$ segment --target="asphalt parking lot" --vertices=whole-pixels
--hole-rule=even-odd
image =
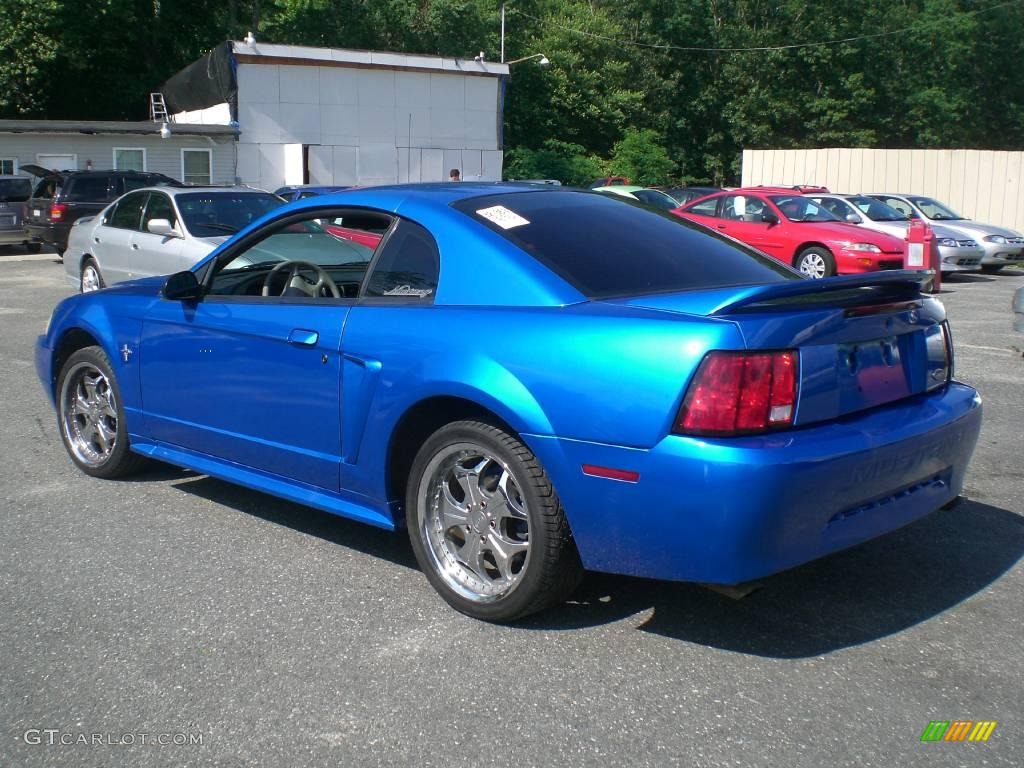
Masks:
[[[25,258],[19,249],[0,247],[0,456],[0,766],[294,766],[298,765],[493,766],[1019,766],[1024,764],[1024,566],[1024,334],[1013,333],[1010,301],[1024,271],[947,281],[943,297],[953,326],[959,377],[980,389],[986,405],[984,426],[965,489],[968,501],[876,541],[765,580],[761,589],[739,601],[698,586],[592,575],[570,603],[511,628],[483,624],[456,614],[437,597],[416,567],[406,539],[168,466],[119,483],[91,479],[75,469],[62,448],[53,414],[35,377],[31,348],[57,300],[71,292],[53,255]],[[998,721],[986,743],[920,742],[931,720]]]

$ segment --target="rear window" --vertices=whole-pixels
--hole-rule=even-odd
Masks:
[[[653,210],[623,198],[613,199],[601,193],[555,190],[492,195],[456,201],[452,206],[516,245],[592,299],[802,279],[800,275],[767,256],[737,244],[672,214]]]
[[[0,202],[23,202],[28,200],[31,194],[32,189],[31,180],[27,178],[11,178],[9,179],[0,179]]]

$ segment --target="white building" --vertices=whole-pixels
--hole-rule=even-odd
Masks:
[[[447,180],[450,168],[459,168],[464,179],[501,179],[503,157],[502,146],[503,95],[508,65],[428,56],[238,42],[224,44],[170,79],[163,87],[173,131],[195,124],[238,126],[236,175],[241,182],[271,190],[286,184],[360,185]]]

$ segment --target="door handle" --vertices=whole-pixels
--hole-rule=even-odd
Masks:
[[[96,243],[100,243],[101,241],[99,237],[94,237],[94,242]]]
[[[132,243],[130,247],[134,250],[139,250],[139,245],[135,243]]]
[[[727,225],[723,224],[719,224],[721,225],[716,225],[719,230],[723,230],[727,229]]]
[[[315,346],[318,340],[318,332],[312,330],[302,329],[293,329],[288,336],[288,343],[300,346]]]

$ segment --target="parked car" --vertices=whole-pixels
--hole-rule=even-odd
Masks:
[[[677,201],[666,193],[656,189],[627,185],[615,185],[595,188],[594,192],[606,193],[628,198],[662,210],[669,211],[678,207]]]
[[[57,412],[60,434],[73,463],[90,476],[111,479],[137,470],[143,457],[158,459],[387,529],[407,527],[414,553],[431,584],[454,608],[483,620],[510,620],[561,602],[573,591],[583,569],[730,585],[765,576],[889,532],[956,500],[981,426],[978,393],[953,379],[953,352],[942,303],[921,293],[922,275],[903,272],[808,280],[788,266],[701,226],[605,195],[560,188],[464,183],[369,188],[301,201],[279,209],[227,241],[191,270],[63,299],[36,345],[37,373]],[[388,231],[377,247],[354,258],[351,242],[321,234],[311,249],[307,229],[329,217]],[[109,493],[134,493],[121,484]]]
[[[126,194],[93,217],[79,218],[72,227],[64,260],[66,280],[83,293],[98,290],[109,285],[146,276],[166,274],[188,269],[230,236],[271,210],[284,204],[278,196],[246,188],[155,187],[140,189]]]
[[[1024,285],[1015,291],[1012,305],[1014,314],[1014,327],[1016,331],[1024,332]]]
[[[888,234],[905,240],[910,224],[910,217],[876,199],[863,195],[843,195],[831,193],[807,195],[814,201],[843,221]],[[976,240],[964,237],[957,231],[932,223],[931,230],[938,243],[942,273],[980,271],[984,251]]]
[[[274,194],[289,202],[307,198],[346,190],[351,188],[350,186],[322,185],[291,185],[281,187],[274,191]]]
[[[664,191],[676,200],[680,206],[685,205],[690,202],[724,190],[720,187],[710,186],[677,186],[665,188]]]
[[[916,195],[884,193],[871,193],[867,196],[881,201],[912,218],[922,218],[929,224],[940,223],[944,228],[956,232],[958,239],[971,239],[977,241],[984,251],[981,266],[982,271],[990,273],[997,272],[1003,267],[1010,265],[1018,266],[1024,264],[1024,236],[1012,229],[972,221],[932,198]]]
[[[812,278],[886,270],[903,270],[905,243],[893,236],[864,229],[842,221],[800,191],[783,187],[752,187],[732,190],[703,198],[678,209],[674,213],[735,238],[795,267]]]
[[[26,207],[26,229],[31,241],[52,245],[62,257],[67,247],[68,237],[72,224],[81,217],[95,215],[111,202],[126,192],[148,186],[161,185],[180,186],[179,182],[162,174],[118,170],[98,171],[53,171],[34,165],[22,165],[20,169],[40,178]]]
[[[26,203],[31,196],[32,182],[29,177],[10,175],[0,175],[0,245],[9,245],[14,244],[26,246],[31,253],[38,253],[41,248],[40,243],[30,241],[23,225]]]

